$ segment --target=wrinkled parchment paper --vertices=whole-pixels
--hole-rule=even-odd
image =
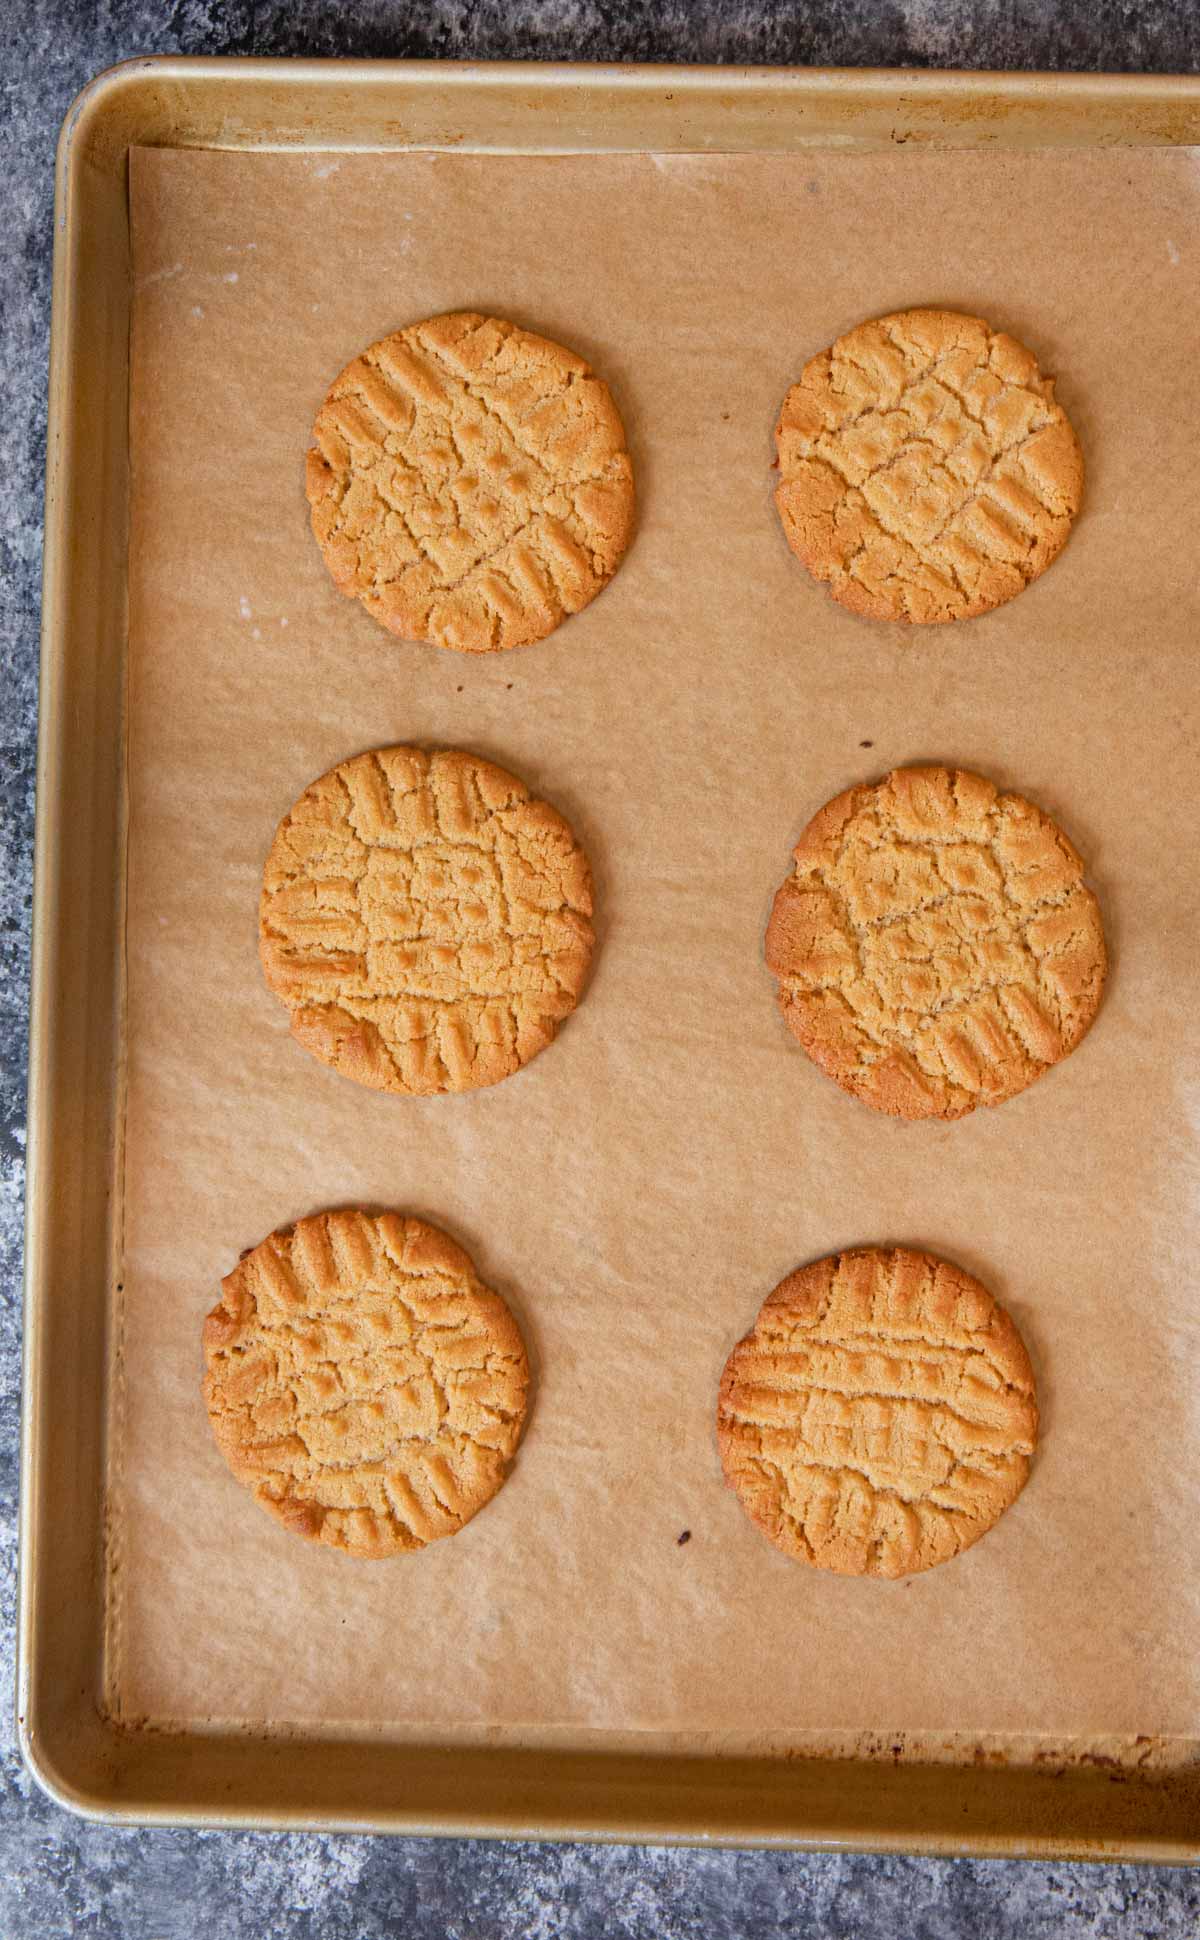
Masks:
[[[757,1734],[829,1730],[1191,1733],[1200,1728],[1200,1346],[1196,914],[1198,453],[1194,397],[1200,172],[1184,151],[931,154],[563,158],[135,153],[127,1111],[122,1342],[110,1512],[109,1705],[124,1718],[390,1731],[479,1727]],[[591,989],[548,1053],[495,1090],[421,1102],[359,1090],[296,1048],[255,957],[259,872],[277,820],[314,776],[356,750],[406,740],[472,748],[512,769],[569,815],[598,878],[600,945]],[[1109,996],[1082,1050],[1021,1098],[957,1124],[907,1127],[876,1118],[821,1077],[784,1030],[760,950],[766,914],[801,826],[845,785],[922,758],[974,766],[1054,813],[1087,857],[1113,949]],[[356,1564],[287,1536],[226,1474],[200,1402],[200,1322],[240,1250],[303,1213],[348,1202],[396,1206],[446,1225],[518,1312],[538,1373],[533,1415],[511,1481],[468,1529],[415,1558]],[[399,325],[452,306],[505,314],[581,350],[614,387],[638,470],[640,530],[616,581],[590,608],[537,647],[476,660],[395,641],[335,591],[309,533],[300,480],[310,425],[329,380],[358,349]],[[721,1482],[711,1425],[720,1365],[765,1295],[797,1262],[877,1239],[930,1246],[982,1277],[1015,1313],[1038,1369],[1045,1437],[1029,1488],[993,1533],[961,1560],[902,1585],[840,1580],[793,1565],[758,1536]],[[1036,349],[1083,439],[1087,505],[1065,556],[1032,590],[985,620],[910,633],[853,619],[787,553],[769,498],[774,415],[804,359],[862,317],[920,302],[977,310]]]

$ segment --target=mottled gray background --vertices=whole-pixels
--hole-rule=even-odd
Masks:
[[[7,268],[0,280],[0,668],[0,1531],[0,1940],[87,1934],[101,1940],[189,1940],[199,1922],[215,1940],[374,1940],[374,1936],[611,1940],[916,1936],[918,1940],[1176,1937],[1200,1933],[1200,1875],[1148,1869],[425,1842],[338,1837],[124,1831],[82,1825],[44,1800],[21,1767],[11,1728],[18,1428],[21,1225],[41,515],[55,134],[71,97],[93,74],[121,58],[154,52],[909,65],[1172,72],[1200,69],[1200,8],[1194,0],[770,0],[306,0],[182,0],[162,6],[107,0],[41,0],[40,6],[1,4],[0,206]]]

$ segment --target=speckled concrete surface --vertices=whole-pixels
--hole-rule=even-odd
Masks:
[[[368,1940],[524,1936],[536,1940],[713,1940],[902,1935],[928,1940],[1181,1940],[1200,1931],[1200,1875],[1146,1869],[515,1846],[258,1835],[120,1831],[77,1823],[40,1796],[21,1766],[12,1735],[21,1218],[39,567],[54,136],[71,96],[95,72],[123,57],[146,52],[616,59],[1189,71],[1200,69],[1200,9],[1194,0],[684,0],[182,0],[163,6],[106,0],[48,0],[4,16],[0,174],[7,270],[0,282],[0,356],[6,403],[0,415],[0,583],[0,1940],[58,1940],[85,1933],[99,1940],[190,1940],[199,1921],[218,1940]]]

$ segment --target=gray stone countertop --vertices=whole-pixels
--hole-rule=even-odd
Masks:
[[[42,491],[55,135],[71,97],[94,73],[129,55],[152,53],[662,60],[1188,72],[1200,69],[1200,7],[1195,0],[465,0],[135,0],[44,0],[5,11],[1,60],[0,191],[8,270],[0,282],[0,343],[6,402],[0,418],[0,607],[0,1940],[87,1934],[102,1940],[188,1940],[200,1922],[215,1940],[374,1940],[374,1936],[527,1936],[529,1940],[714,1940],[893,1935],[991,1940],[1154,1940],[1200,1932],[1200,1875],[1148,1868],[381,1840],[356,1837],[128,1830],[82,1824],[45,1800],[22,1767],[12,1728],[25,1077]]]

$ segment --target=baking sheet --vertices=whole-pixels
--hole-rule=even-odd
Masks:
[[[1194,152],[738,157],[281,156],[139,150],[130,158],[134,248],[127,1076],[120,1392],[111,1473],[107,1705],[121,1719],[396,1731],[487,1726],[740,1734],[834,1731],[1189,1735],[1196,1731],[1200,1576],[1193,1530],[1199,1333],[1189,1279],[1197,1226],[1194,933],[1196,470],[1189,400],[1200,229]],[[296,1048],[256,966],[257,883],[276,820],[313,776],[358,749],[403,740],[470,747],[510,767],[566,812],[589,849],[599,888],[599,959],[587,998],[548,1053],[494,1091],[431,1101],[380,1098],[339,1080]],[[830,794],[899,762],[933,758],[976,766],[1059,817],[1090,862],[1114,957],[1108,999],[1085,1047],[1029,1094],[957,1125],[905,1127],[878,1120],[824,1081],[787,1037],[761,957],[761,927],[799,829]],[[510,1483],[464,1534],[413,1559],[357,1566],[278,1532],[225,1474],[199,1400],[199,1325],[237,1252],[300,1213],[351,1201],[392,1205],[445,1223],[519,1313],[539,1379],[530,1426]],[[593,606],[539,646],[478,661],[396,643],[334,591],[308,532],[300,478],[310,424],[331,375],[372,338],[436,309],[471,306],[508,315],[580,349],[611,382],[625,416],[642,496],[640,530],[622,572]],[[723,1356],[786,1270],[837,1246],[878,1239],[929,1245],[986,1279],[1021,1324],[1038,1370],[1045,1439],[1026,1494],[987,1540],[951,1566],[897,1585],[840,1581],[795,1567],[758,1537],[721,1484],[710,1423]],[[1065,557],[1031,592],[982,622],[914,634],[854,621],[788,555],[769,502],[770,433],[781,396],[807,356],[862,316],[922,301],[976,310],[1028,340],[1058,381],[1088,458],[1088,504]]]

